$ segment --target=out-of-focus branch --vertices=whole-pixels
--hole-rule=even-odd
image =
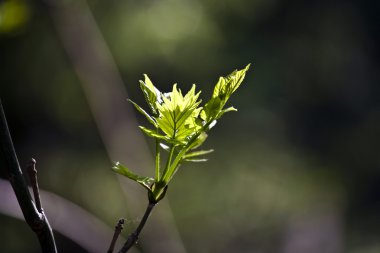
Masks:
[[[64,48],[80,80],[104,144],[111,160],[126,163],[131,167],[140,169],[139,174],[149,175],[149,169],[154,167],[153,160],[149,157],[150,151],[138,126],[136,118],[131,106],[126,103],[127,93],[114,60],[89,7],[85,0],[77,1],[50,1],[49,10]],[[160,201],[160,207],[155,214],[159,218],[150,221],[150,231],[146,231],[144,240],[152,242],[144,245],[144,249],[148,251],[160,251],[170,253],[182,253],[186,251],[176,227],[170,206],[166,200]],[[141,198],[147,196],[143,193],[138,191],[123,178],[120,181],[125,194],[128,203],[130,203],[128,212],[134,216],[144,208],[141,202]],[[125,145],[132,142],[134,145]],[[156,242],[166,242],[162,244]]]
[[[19,204],[23,213],[25,220],[31,228],[36,234],[38,238],[43,252],[57,252],[53,234],[47,218],[41,208],[41,213],[36,207],[29,192],[21,170],[19,164],[15,151],[8,127],[4,111],[0,99],[0,157],[5,162],[5,166],[8,176],[10,182],[16,195]]]
[[[113,229],[108,226],[101,220],[79,206],[56,194],[40,189],[40,194],[44,204],[44,211],[51,214],[55,214],[49,217],[49,221],[54,230],[73,241],[88,252],[95,253],[105,253],[105,247],[109,242],[109,236],[113,233]],[[0,213],[17,219],[23,219],[23,215],[18,204],[15,196],[13,196],[13,189],[7,180],[0,179]],[[114,247],[121,248],[122,246],[121,239],[124,240],[124,238],[119,239]]]

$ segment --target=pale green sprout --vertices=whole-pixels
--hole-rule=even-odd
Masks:
[[[156,169],[155,178],[139,176],[132,172],[125,166],[122,165],[118,162],[114,164],[113,170],[144,186],[148,190],[150,202],[155,203],[159,202],[165,195],[167,187],[169,183],[178,169],[181,163],[188,161],[191,162],[199,162],[208,161],[203,156],[213,152],[213,150],[195,150],[203,144],[207,137],[207,133],[226,112],[237,110],[233,107],[224,108],[228,100],[241,84],[250,65],[247,65],[244,69],[236,70],[226,77],[220,77],[214,88],[212,96],[208,102],[202,107],[199,97],[201,92],[196,92],[196,88],[195,84],[183,97],[181,90],[177,88],[177,84],[174,84],[171,92],[167,93],[163,93],[156,88],[147,75],[144,75],[144,81],[140,81],[140,87],[144,95],[146,101],[151,111],[151,115],[133,101],[130,101],[135,107],[152,125],[153,129],[142,126],[140,126],[141,130],[147,135],[155,139],[156,143]],[[169,153],[165,166],[161,172],[161,164],[160,153],[161,148]]]

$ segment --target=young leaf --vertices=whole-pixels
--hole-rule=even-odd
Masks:
[[[154,202],[158,202],[165,194],[168,184],[176,172],[183,161],[202,162],[207,160],[197,158],[213,151],[214,150],[204,150],[192,151],[202,145],[205,141],[207,137],[206,133],[216,124],[217,120],[227,112],[236,111],[233,106],[225,108],[225,106],[231,96],[238,88],[241,84],[250,65],[248,65],[243,69],[234,71],[228,76],[219,78],[217,84],[215,85],[211,99],[202,107],[200,106],[201,100],[198,100],[200,93],[195,92],[195,85],[183,96],[181,91],[175,83],[171,92],[167,93],[161,93],[153,84],[146,74],[145,80],[140,82],[140,87],[144,94],[145,99],[153,113],[152,116],[135,103],[131,101],[137,110],[146,117],[148,121],[154,125],[156,129],[152,130],[141,126],[140,127],[145,134],[156,139],[156,153],[160,150],[159,145],[165,150],[170,152],[164,169],[161,174],[156,165],[156,173],[157,183],[154,179],[147,177],[141,177],[131,172],[125,167],[117,163],[113,169],[117,172],[141,184],[148,189],[150,193],[149,198]],[[158,165],[160,160],[156,159]]]
[[[189,162],[205,162],[209,160],[207,159],[184,159],[184,161]]]
[[[171,143],[177,145],[183,145],[183,143],[178,141],[174,139],[172,139],[164,135],[158,134],[157,134],[155,130],[153,130],[146,128],[142,126],[139,126],[140,129],[146,134],[150,137],[151,137]]]
[[[188,149],[189,150],[195,149],[202,145],[204,143],[208,136],[205,132],[202,132],[190,145]]]
[[[215,119],[219,113],[222,109],[223,106],[222,101],[219,97],[212,97],[205,105],[203,110],[201,111],[200,116],[204,121],[208,122],[211,120]]]
[[[144,110],[137,104],[133,101],[129,99],[128,101],[132,103],[137,110],[152,124],[156,127],[157,127],[157,125],[154,119],[155,118],[153,118]]]
[[[153,84],[149,78],[145,73],[144,76],[145,80],[143,81],[140,80],[140,87],[143,92],[145,99],[153,113],[153,114],[157,114],[157,103],[161,103],[161,93]]]
[[[200,115],[203,120],[208,121],[215,119],[218,119],[226,112],[234,110],[233,107],[223,110],[224,107],[228,100],[241,84],[251,64],[248,64],[244,69],[240,70],[236,70],[226,77],[220,77],[216,85],[215,85],[212,97],[206,104]]]
[[[226,113],[232,111],[237,111],[237,109],[233,107],[228,107],[230,108],[224,109],[219,113],[217,117],[218,119],[224,115]]]
[[[156,138],[159,139],[166,141],[170,140],[166,137],[166,136],[158,134],[157,134],[155,130],[149,129],[145,127],[141,126],[138,127],[146,134],[150,137]]]
[[[237,109],[232,106],[228,108],[227,108],[222,111],[224,113],[232,111],[237,111]]]
[[[240,70],[236,70],[226,77],[220,77],[220,78],[214,89],[213,96],[211,97],[220,97],[224,102],[228,102],[227,101],[231,95],[235,92],[242,82],[250,66],[250,64],[248,64],[244,69]]]
[[[161,148],[168,152],[170,151],[170,147],[162,143],[160,143]]]
[[[162,96],[163,101],[162,104],[157,104],[157,107],[159,114],[158,118],[156,118],[157,123],[159,127],[165,134],[169,138],[175,141],[180,143],[184,143],[189,136],[193,135],[196,131],[200,129],[199,125],[195,123],[197,118],[200,111],[199,105],[201,101],[197,101],[200,93],[195,94],[195,84],[191,89],[184,97],[179,89],[178,91],[176,84],[175,84],[171,93],[168,94],[168,96]]]
[[[204,155],[208,154],[214,151],[215,150],[211,149],[209,150],[201,150],[192,152],[185,155],[182,157],[185,159],[191,158]]]
[[[148,190],[151,191],[151,187],[154,182],[154,180],[153,178],[140,176],[130,171],[129,169],[118,162],[116,162],[112,168],[116,173],[123,175],[132,180],[138,183],[144,187]]]

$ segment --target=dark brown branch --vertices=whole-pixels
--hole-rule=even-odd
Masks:
[[[109,248],[107,252],[108,253],[113,253],[113,252],[115,245],[116,242],[123,228],[124,220],[122,217],[118,222],[116,226],[115,227],[115,231]]]
[[[39,240],[43,253],[57,252],[54,237],[50,226],[48,220],[43,212],[38,211],[33,201],[29,192],[21,170],[19,164],[14,148],[8,127],[4,111],[0,99],[0,158],[5,162],[5,166],[8,177],[17,198],[26,222],[36,234]]]
[[[37,177],[37,171],[35,166],[36,162],[36,161],[33,157],[28,164],[27,167],[27,171],[32,188],[34,196],[34,200],[36,205],[36,207],[39,212],[40,213],[44,212],[43,211],[40,198],[38,182]]]
[[[140,233],[144,226],[151,212],[156,204],[157,203],[153,203],[151,201],[148,205],[143,217],[140,222],[138,226],[134,232],[130,234],[127,240],[122,248],[119,252],[120,253],[124,253],[128,251],[132,246],[136,244]]]

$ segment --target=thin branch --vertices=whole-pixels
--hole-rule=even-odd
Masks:
[[[40,213],[44,212],[43,211],[40,198],[38,182],[37,177],[37,171],[35,166],[36,162],[36,161],[33,157],[28,164],[27,167],[27,172],[30,180],[34,195],[34,199],[36,206],[36,207],[39,212]]]
[[[103,249],[111,242],[107,238],[114,233],[114,228],[109,226],[92,214],[85,210],[81,207],[56,194],[40,189],[40,195],[43,202],[43,208],[45,213],[53,214],[58,213],[60,214],[49,217],[50,224],[57,232],[76,243],[87,252],[96,253],[103,253],[107,250]],[[22,220],[24,218],[11,185],[8,180],[0,179],[0,214]],[[121,234],[118,240],[121,240]],[[2,242],[0,238],[0,246]],[[4,228],[5,227],[1,227],[0,230]]]
[[[54,237],[47,218],[44,213],[38,211],[33,201],[29,192],[21,170],[19,164],[9,131],[4,111],[0,99],[0,156],[1,160],[5,161],[5,166],[9,180],[12,186],[24,216],[25,220],[38,237],[43,253],[53,253],[57,252]]]
[[[107,252],[108,253],[113,253],[113,252],[115,245],[116,242],[123,228],[124,220],[122,217],[118,222],[116,226],[115,227],[115,231],[109,248]]]
[[[138,226],[134,232],[130,234],[127,240],[122,248],[118,253],[126,253],[132,246],[136,244],[139,236],[151,212],[156,204],[156,203],[149,202],[143,217],[140,222]]]

